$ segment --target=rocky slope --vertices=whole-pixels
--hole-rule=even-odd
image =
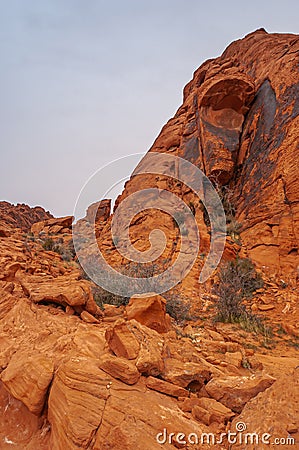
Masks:
[[[14,227],[18,227],[24,231],[30,231],[31,226],[33,223],[48,219],[53,218],[52,214],[41,207],[37,206],[32,208],[24,204],[20,204],[14,205],[2,200],[0,203],[0,227],[4,229],[6,225],[10,225]]]
[[[15,229],[10,237],[0,237],[0,372],[0,435],[1,449],[15,448],[19,450],[51,449],[117,449],[203,448],[230,449],[226,438],[222,444],[184,445],[178,432],[201,439],[202,433],[215,433],[215,439],[219,439],[220,433],[235,432],[237,422],[243,420],[252,431],[271,432],[273,437],[298,439],[298,371],[298,343],[296,335],[298,316],[296,299],[291,299],[292,289],[269,282],[255,297],[256,304],[267,305],[276,301],[284,312],[278,313],[279,326],[271,339],[242,330],[235,325],[215,323],[211,319],[211,311],[202,311],[200,320],[178,324],[165,313],[165,300],[160,296],[145,298],[132,298],[127,306],[104,305],[104,312],[94,302],[92,284],[82,278],[78,265],[55,251],[47,251],[42,247],[44,239]],[[275,416],[275,426],[262,426],[261,414],[271,416],[272,407],[278,412],[281,401],[285,406],[285,412]],[[274,325],[275,317],[271,308],[266,312]],[[285,309],[285,296],[289,299],[289,308]],[[59,238],[59,233],[50,237],[55,240]],[[164,429],[168,437],[164,443]],[[57,219],[57,224],[66,219]]]
[[[260,267],[265,283],[245,304],[249,310],[267,318],[273,332],[267,335],[246,331],[235,324],[220,323],[213,320],[215,295],[211,293],[211,285],[218,280],[216,275],[200,286],[198,276],[210,244],[210,229],[202,206],[186,186],[154,175],[133,175],[117,202],[118,206],[133,192],[153,186],[169,190],[190,205],[201,232],[200,254],[191,272],[179,287],[179,293],[193,306],[191,320],[177,322],[166,313],[167,303],[162,296],[135,296],[125,305],[101,304],[103,293],[90,282],[80,268],[72,248],[72,217],[54,219],[42,210],[38,220],[29,220],[26,207],[19,207],[19,214],[8,214],[10,206],[4,203],[6,211],[0,232],[0,449],[32,450],[89,449],[99,450],[210,449],[297,448],[299,436],[298,407],[298,350],[299,346],[297,265],[298,259],[298,181],[297,173],[298,71],[299,37],[292,35],[269,35],[262,29],[229,46],[221,57],[206,62],[195,72],[193,80],[184,88],[184,103],[162,131],[150,151],[179,155],[194,163],[230,195],[223,199],[231,206],[224,258],[249,255]],[[175,259],[180,250],[179,230],[168,215],[147,210],[137,216],[131,226],[131,237],[138,250],[148,249],[148,232],[154,228],[161,228],[168,237],[164,256],[168,262]],[[125,264],[111,240],[110,201],[103,201],[90,207],[85,218],[76,225],[79,232],[86,240],[94,232],[103,251],[112,264]],[[270,433],[270,444],[245,442],[239,437],[245,429],[251,433]],[[229,442],[228,432],[237,433],[239,441]],[[214,433],[216,441],[210,440],[202,433]]]

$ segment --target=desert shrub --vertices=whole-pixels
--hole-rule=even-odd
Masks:
[[[226,233],[233,238],[236,242],[240,243],[239,238],[239,234],[242,228],[242,224],[237,221],[235,217],[236,213],[236,209],[235,202],[233,198],[233,191],[227,186],[222,186],[216,185],[216,188],[222,202],[222,203],[226,218],[226,223],[227,229]]]
[[[261,331],[267,332],[266,328],[261,318],[248,311],[243,303],[244,298],[251,298],[254,292],[263,286],[263,281],[260,275],[257,273],[253,264],[249,259],[243,259],[237,258],[236,260],[226,263],[220,270],[218,274],[219,281],[215,286],[213,290],[218,298],[216,305],[216,315],[215,320],[230,323],[240,323],[244,329],[255,332]]]
[[[54,243],[53,239],[49,238],[46,238],[42,245],[42,248],[43,246],[44,250],[49,251],[53,251]]]
[[[159,268],[160,267],[156,264],[152,263],[140,263],[132,261],[126,264],[121,268],[120,269],[123,274],[133,278],[149,278],[153,277]]]
[[[33,233],[30,230],[30,232],[23,234],[23,237],[26,242],[35,242],[36,239]]]
[[[92,291],[94,299],[98,306],[104,309],[104,304],[108,304],[113,305],[117,307],[124,305],[127,305],[129,301],[129,297],[120,296],[110,292],[101,287],[102,286],[93,285],[92,287]]]
[[[173,292],[169,292],[163,294],[166,300],[166,312],[174,319],[179,323],[183,323],[187,320],[191,320],[190,313],[190,307],[188,299],[184,298],[178,293]]]
[[[128,304],[129,300],[129,298],[112,293],[99,286],[94,283],[82,268],[81,267],[81,271],[80,278],[83,279],[90,281],[91,285],[91,288],[94,299],[98,306],[103,309],[104,308],[103,304],[108,304],[113,305],[118,307],[119,306]]]
[[[129,303],[130,296],[123,295],[119,295],[112,293],[97,285],[92,281],[91,277],[96,274],[99,269],[96,263],[96,259],[93,263],[92,260],[89,266],[91,278],[81,267],[81,271],[80,278],[88,280],[92,283],[92,288],[94,299],[101,308],[105,303],[117,306],[125,305]],[[117,268],[119,272],[131,278],[130,282],[132,287],[134,287],[134,278],[144,278],[145,287],[147,287],[147,279],[151,278],[158,273],[162,272],[168,262],[168,259],[163,259],[160,264],[150,263],[146,264],[138,263],[132,261]],[[173,303],[172,309],[173,311],[172,316],[180,317],[179,306]],[[148,292],[156,292],[154,287],[151,281],[148,281]],[[120,286],[115,285],[115,284],[115,280],[111,278],[111,287],[116,289]],[[185,311],[183,303],[181,305],[181,316],[183,316]],[[138,292],[138,285],[136,279],[136,292]],[[92,268],[94,263],[94,269]],[[120,283],[117,280],[116,283]]]
[[[126,305],[129,301],[129,297],[127,297],[115,294],[108,291],[93,282],[93,281],[90,277],[81,266],[80,269],[80,279],[84,279],[91,282],[91,287],[94,299],[98,306],[99,306],[103,309],[103,304],[108,304],[116,306]]]
[[[237,221],[235,217],[231,217],[231,218],[226,217],[227,235],[230,235],[234,240],[238,240],[238,237],[240,232],[242,228],[242,224]]]
[[[236,212],[236,208],[235,203],[233,196],[233,191],[229,186],[225,185],[220,185],[217,183],[215,183],[215,186],[222,203],[225,213],[228,219],[235,217]]]
[[[53,251],[57,253],[61,256],[63,260],[69,262],[75,259],[76,253],[74,247],[73,241],[71,238],[68,243],[64,243],[63,238],[58,238],[54,239],[51,237],[45,237],[44,233],[39,235],[39,241],[44,249],[44,250],[49,251]]]
[[[59,252],[61,255],[63,260],[69,262],[75,259],[76,253],[74,247],[73,241],[72,239],[65,245],[61,245],[59,248]]]
[[[155,279],[155,277],[164,271],[168,267],[170,263],[170,259],[166,258],[162,258],[159,262],[153,263],[154,262],[146,263],[140,263],[131,261],[118,269],[121,273],[131,278],[132,286],[136,285],[136,292],[138,292],[138,284],[137,279],[135,283],[134,278],[143,278],[143,283],[144,289],[148,292],[159,292],[160,288],[160,283],[159,278]]]
[[[222,204],[225,213],[226,221],[227,235],[230,235],[237,243],[241,244],[239,238],[239,234],[242,228],[242,224],[237,221],[235,217],[236,211],[235,201],[233,197],[233,190],[228,186],[219,184],[217,180],[213,180],[213,184],[218,194]],[[203,212],[203,216],[205,224],[209,229],[211,227],[210,218],[204,204],[200,201],[200,208]],[[216,230],[220,228],[218,224],[214,222],[214,226]],[[217,221],[217,215],[216,218]]]
[[[44,241],[43,240],[42,247],[47,251],[53,251],[59,254],[61,254],[61,251],[60,240],[59,243],[54,241],[52,238],[47,237]]]
[[[47,251],[53,251],[57,253],[61,256],[64,261],[69,261],[73,260],[76,255],[72,239],[70,240],[68,244],[64,245],[63,243],[63,239],[61,238],[54,240],[53,238],[47,237],[43,239],[42,240],[42,247]]]

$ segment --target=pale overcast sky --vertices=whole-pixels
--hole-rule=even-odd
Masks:
[[[43,206],[57,216],[71,214],[81,187],[95,170],[112,160],[131,153],[146,152],[164,124],[175,112],[181,103],[183,86],[190,80],[195,69],[206,59],[220,55],[229,43],[263,26],[268,32],[282,32],[299,33],[299,1],[254,1],[148,0],[0,0],[0,149],[1,155],[0,200]],[[124,165],[124,177],[135,168]]]

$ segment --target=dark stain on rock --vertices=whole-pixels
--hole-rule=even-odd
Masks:
[[[193,136],[184,143],[183,150],[183,158],[189,161],[190,162],[195,163],[199,157],[198,140],[197,136]]]
[[[239,145],[239,132],[235,130],[222,128],[221,127],[217,127],[208,122],[203,119],[202,118],[203,127],[210,133],[215,136],[222,141],[224,147],[231,151],[232,153],[236,151],[238,149]]]

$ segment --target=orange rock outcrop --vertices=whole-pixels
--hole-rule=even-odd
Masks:
[[[42,220],[45,220],[53,218],[53,215],[39,206],[32,208],[27,205],[23,204],[19,204],[15,205],[8,203],[10,202],[2,201],[0,203],[0,231],[2,224],[5,224],[20,228],[24,231],[30,231],[31,225]],[[0,233],[1,236],[1,230]]]
[[[229,193],[228,224],[228,234],[225,256],[230,257],[239,252],[238,241],[242,242],[241,254],[250,257],[262,270],[296,279],[298,273],[299,209],[298,205],[299,189],[298,169],[299,165],[298,137],[299,119],[299,91],[298,68],[299,37],[291,34],[268,34],[265,30],[260,29],[231,44],[220,57],[206,61],[195,72],[193,78],[185,87],[182,105],[162,129],[150,151],[179,156],[195,164],[220,188]],[[190,295],[197,287],[194,283],[209,247],[209,235],[200,203],[185,185],[154,175],[138,175],[136,169],[116,203],[116,207],[132,193],[151,187],[167,189],[184,200],[193,210],[200,229],[202,258],[197,261],[187,283]],[[174,245],[177,240],[178,231],[171,218],[162,212],[146,210],[139,214],[131,224],[131,240],[140,251],[149,248],[148,235],[153,228],[160,228],[168,238],[164,257],[174,260],[179,251],[179,245]],[[110,221],[99,239],[105,253],[110,238]],[[125,263],[110,246],[106,258],[116,265]],[[234,217],[230,217],[232,210]]]
[[[152,175],[132,176],[117,204],[134,191],[153,186],[170,190],[188,203],[201,230],[201,252],[191,272],[179,287],[183,300],[197,305],[197,316],[192,316],[190,322],[175,320],[166,313],[166,304],[177,297],[167,298],[167,294],[124,299],[122,306],[103,304],[97,288],[80,269],[76,256],[70,247],[72,216],[56,219],[41,209],[33,210],[23,205],[15,207],[3,202],[0,207],[0,448],[23,450],[101,450],[208,449],[212,446],[200,437],[213,433],[217,441],[221,433],[225,434],[224,442],[213,445],[216,450],[244,448],[244,442],[231,444],[227,439],[227,433],[244,424],[251,433],[272,433],[272,437],[299,439],[298,408],[298,292],[295,287],[298,262],[298,73],[299,37],[294,35],[267,34],[263,29],[231,44],[220,57],[206,62],[196,71],[192,80],[185,88],[183,105],[162,130],[150,151],[179,155],[200,167],[218,186],[228,188],[234,209],[232,218],[243,227],[228,234],[224,258],[247,254],[262,270],[265,283],[246,304],[250,310],[268,318],[273,331],[267,336],[243,329],[235,324],[214,322],[211,310],[215,298],[211,291],[214,278],[200,288],[197,281],[210,241],[209,227],[202,207],[187,187]],[[179,251],[178,228],[167,214],[147,211],[137,216],[131,225],[131,238],[140,251],[148,248],[148,232],[159,225],[168,237],[163,257],[168,261],[174,260]],[[90,207],[85,218],[76,225],[83,235],[92,233],[91,224],[96,218],[96,235],[109,260],[117,265],[125,263],[110,240],[110,200],[104,200]],[[192,444],[185,439],[192,435]],[[296,448],[291,444],[282,448]],[[246,449],[257,448],[246,444]]]

